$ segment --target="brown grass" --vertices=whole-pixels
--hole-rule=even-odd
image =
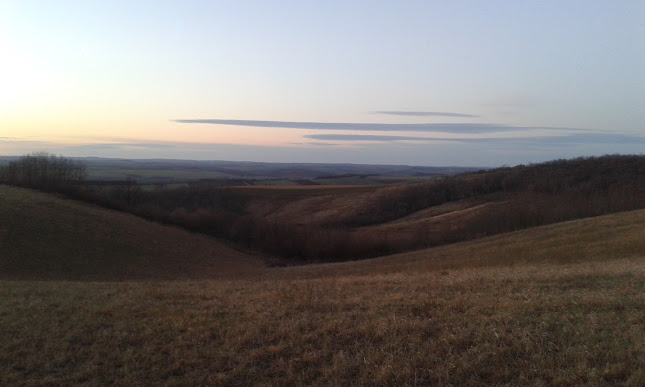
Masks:
[[[273,222],[281,222],[291,224],[316,225],[334,223],[341,223],[352,218],[358,213],[370,211],[374,198],[379,196],[383,188],[375,186],[332,186],[299,186],[285,189],[281,187],[274,188],[240,187],[231,190],[248,195],[249,200],[246,209],[249,213]]]
[[[645,383],[645,219],[645,211],[635,211],[537,228],[418,252],[358,262],[253,271],[228,280],[131,282],[48,282],[0,281],[0,322],[0,385],[85,384],[153,385],[625,385],[639,386]]]
[[[396,197],[397,193],[404,190],[406,186],[389,186],[385,187],[371,186],[339,186],[333,189],[325,190],[326,186],[321,186],[324,188],[305,190],[273,190],[282,194],[271,195],[271,189],[267,191],[248,189],[250,200],[245,209],[250,213],[270,221],[289,224],[324,226],[331,225],[335,226],[353,222],[355,218],[374,211],[375,206],[380,198],[389,195]],[[287,195],[291,191],[294,195]]]
[[[405,250],[405,246],[409,248],[427,246],[434,244],[438,244],[441,237],[433,238],[439,235],[444,235],[469,223],[473,218],[482,214],[490,213],[492,208],[503,205],[503,203],[484,202],[479,199],[464,199],[435,206],[416,212],[396,220],[369,226],[359,227],[350,231],[356,238],[365,240],[374,239],[389,239],[391,243],[403,246],[400,250]]]
[[[30,190],[0,185],[0,279],[60,279],[101,280],[207,278],[263,267],[261,259],[233,249],[212,238],[149,222],[137,217]]]
[[[197,384],[297,384],[301,385],[394,384],[500,384],[527,385],[618,384],[641,385],[645,380],[644,368],[645,262],[641,258],[616,260],[608,263],[513,267],[414,274],[346,276],[304,280],[274,280],[197,282],[120,283],[3,282],[0,289],[3,328],[0,376],[1,384],[160,384],[178,385]]]

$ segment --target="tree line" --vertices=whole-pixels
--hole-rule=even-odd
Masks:
[[[55,191],[64,190],[82,183],[86,177],[87,173],[85,164],[81,162],[43,152],[21,156],[18,160],[9,162],[7,165],[0,168],[0,182],[8,184],[38,189],[48,191]]]

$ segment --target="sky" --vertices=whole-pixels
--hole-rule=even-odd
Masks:
[[[564,158],[610,154],[644,154],[645,137],[645,4],[642,0],[602,1],[225,1],[60,1],[0,0],[0,156],[45,151],[66,156],[386,164],[481,166],[515,165]]]

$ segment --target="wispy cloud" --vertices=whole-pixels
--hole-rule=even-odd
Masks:
[[[393,115],[400,116],[422,116],[420,117],[428,116],[447,117],[470,118],[475,118],[480,116],[476,115],[466,114],[461,113],[445,112],[440,112],[418,111],[375,111],[371,114]]]
[[[576,133],[563,136],[548,136],[532,138],[532,140],[539,141],[544,144],[557,145],[593,144],[645,144],[645,137],[643,136],[616,134],[592,133]]]
[[[337,147],[341,146],[337,143],[332,143],[320,142],[314,141],[316,142],[303,142],[297,143],[299,142],[293,142],[289,144],[296,145],[310,145],[314,146],[331,147]]]
[[[309,139],[331,141],[379,141],[383,142],[394,141],[432,141],[432,138],[424,137],[402,136],[373,135],[336,134],[318,134],[314,135],[305,135],[304,137]]]
[[[545,146],[568,146],[580,144],[645,144],[645,137],[639,136],[616,134],[590,133],[576,134],[557,136],[515,137],[462,138],[438,138],[407,136],[358,135],[348,134],[324,134],[304,135],[305,138],[316,140],[333,141],[376,141],[381,142],[404,141],[422,141],[445,142],[453,142],[477,144],[484,144],[531,145],[537,144]]]
[[[463,134],[480,134],[500,132],[508,132],[540,130],[568,130],[585,131],[588,129],[568,128],[542,127],[526,127],[484,123],[410,123],[406,124],[396,123],[347,123],[313,122],[275,121],[243,120],[219,119],[178,119],[173,121],[178,123],[193,124],[207,124],[237,126],[317,130],[373,131],[383,131],[400,132],[404,131],[444,133]]]

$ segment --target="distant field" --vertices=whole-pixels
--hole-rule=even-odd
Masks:
[[[199,171],[189,170],[167,169],[126,169],[99,167],[90,167],[88,170],[88,178],[94,180],[122,180],[128,177],[132,177],[144,183],[151,180],[167,180],[171,181],[178,180],[196,180],[203,179],[226,178],[232,177],[230,175],[213,171]]]
[[[437,175],[413,176],[396,176],[378,175],[370,176],[327,178],[317,178],[315,182],[326,185],[381,185],[403,183],[426,182],[437,178],[443,175],[439,174]]]
[[[292,197],[316,197],[322,195],[355,194],[356,193],[371,192],[378,188],[378,186],[354,185],[264,185],[256,186],[237,186],[228,188],[229,190],[243,194],[253,198],[259,198],[287,196]]]
[[[186,183],[203,180],[218,180],[223,186],[227,179],[233,181],[244,177],[245,173],[227,173],[214,170],[192,170],[179,168],[159,169],[132,168],[134,169],[111,168],[101,166],[88,168],[88,180],[93,181],[120,181],[131,177],[141,184],[171,184],[179,182]],[[246,178],[252,186],[264,187],[275,187],[279,186],[286,187],[345,186],[385,185],[398,183],[427,181],[436,178],[436,176],[389,176],[345,177],[320,179],[316,178],[302,179],[288,177],[268,179],[263,175],[254,176],[252,172]]]
[[[65,262],[68,254],[92,259],[100,249],[115,246],[115,262],[134,259],[133,272],[149,263],[136,258],[157,242],[154,252],[171,263],[162,271],[149,271],[145,281],[105,282],[43,281],[0,281],[0,322],[0,385],[71,385],[75,384],[166,385],[480,385],[644,385],[645,377],[645,209],[545,226],[421,251],[357,262],[268,269],[243,259],[229,260],[223,267],[240,269],[213,279],[166,281],[178,261],[193,262],[196,253],[211,245],[217,259],[240,255],[213,240],[175,231],[129,217],[27,191],[0,186],[2,260],[13,250],[15,259],[22,259],[21,251],[59,250],[47,259]],[[15,232],[17,223],[25,244],[17,245]]]
[[[309,184],[332,185],[376,185],[429,180],[438,177],[476,170],[478,168],[452,167],[434,167],[395,165],[330,164],[272,163],[221,161],[169,160],[158,159],[154,160],[88,158],[78,158],[87,165],[88,180],[114,181],[123,180],[129,177],[135,179],[141,184],[173,184],[208,179],[244,179],[262,185],[298,185]],[[0,157],[0,163],[14,158]]]

